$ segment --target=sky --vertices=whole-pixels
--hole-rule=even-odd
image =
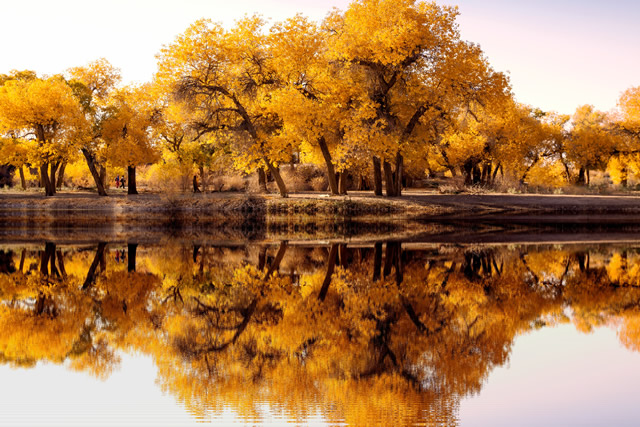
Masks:
[[[495,70],[508,72],[517,101],[545,110],[571,114],[579,105],[590,104],[603,111],[613,109],[621,92],[640,83],[640,3],[635,0],[547,0],[525,1],[501,0],[440,0],[438,4],[457,4],[460,12],[459,22],[462,38],[480,44]],[[42,74],[54,74],[102,57],[121,69],[124,83],[150,81],[156,68],[155,54],[197,19],[208,18],[230,26],[245,14],[259,13],[274,20],[282,20],[299,12],[319,21],[333,8],[346,9],[350,0],[113,0],[0,0],[0,38],[3,42],[0,54],[0,73],[6,73],[13,69],[30,69]]]

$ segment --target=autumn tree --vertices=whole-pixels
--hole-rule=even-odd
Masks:
[[[128,176],[128,194],[137,194],[136,175],[136,166],[147,163],[153,163],[158,157],[152,131],[152,124],[158,113],[158,108],[154,100],[149,94],[148,87],[143,86],[137,87],[126,87],[113,91],[109,99],[109,111],[102,123],[102,137],[105,142],[105,154],[110,164],[126,167]]]
[[[83,132],[85,128],[81,107],[68,84],[60,76],[46,78],[8,79],[0,88],[0,132],[10,132],[37,140],[36,152],[31,155],[40,167],[40,177],[47,196],[53,196],[56,191],[56,173],[60,164],[74,152],[79,133]]]
[[[106,162],[104,150],[105,146],[102,133],[103,122],[109,116],[110,110],[108,103],[109,96],[120,80],[120,71],[109,63],[106,59],[103,58],[92,62],[82,67],[75,67],[68,70],[70,78],[69,83],[83,108],[84,115],[88,123],[88,132],[80,145],[80,149],[86,161],[96,186],[99,195],[106,196],[105,182],[106,174],[105,164]]]
[[[507,88],[504,76],[491,70],[478,47],[460,40],[456,23],[457,9],[413,0],[399,2],[362,0],[351,3],[345,14],[333,13],[325,23],[332,35],[328,40],[333,59],[343,62],[353,69],[353,81],[366,96],[366,101],[354,108],[353,125],[345,137],[356,146],[367,146],[373,155],[373,165],[376,193],[381,194],[381,160],[386,182],[387,196],[399,196],[401,192],[405,156],[435,138],[429,123],[450,113],[454,107],[466,104],[487,94],[502,94]]]
[[[599,112],[589,105],[585,105],[577,108],[571,120],[572,125],[569,136],[566,141],[564,147],[568,163],[573,165],[573,169],[578,171],[576,177],[574,171],[574,183],[581,185],[589,184],[589,170],[604,169],[611,155],[615,152],[617,141],[614,135],[610,132],[611,128],[610,120],[605,113]]]
[[[632,174],[636,176],[640,175],[640,87],[635,87],[627,90],[621,95],[618,101],[618,106],[619,114],[615,119],[613,133],[618,137],[618,144],[617,148],[609,162],[608,169],[612,178],[615,183],[619,183],[626,187],[628,183],[629,178]]]
[[[287,142],[275,136],[281,125],[280,119],[266,108],[264,104],[277,81],[271,61],[273,56],[268,47],[266,37],[263,33],[265,23],[261,18],[254,16],[239,21],[234,28],[228,31],[221,26],[206,20],[198,21],[192,25],[170,45],[165,47],[160,54],[158,80],[173,82],[174,95],[191,114],[191,125],[199,136],[217,132],[228,134],[233,137],[234,160],[238,168],[248,172],[265,167],[275,179],[281,195],[286,197],[287,189],[277,167],[278,163],[287,160]]]

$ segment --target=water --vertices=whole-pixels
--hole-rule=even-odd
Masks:
[[[249,424],[492,426],[636,425],[640,412],[635,398],[640,374],[640,242],[608,242],[593,236],[589,242],[559,243],[517,243],[511,234],[508,243],[456,241],[452,237],[378,241],[370,236],[341,239],[285,241],[276,238],[211,240],[174,235],[153,236],[160,243],[121,241],[117,235],[100,236],[102,242],[92,241],[90,237],[74,235],[24,239],[4,237],[0,252],[0,425],[187,425],[205,422]]]

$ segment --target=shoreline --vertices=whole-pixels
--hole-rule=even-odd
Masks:
[[[86,225],[110,223],[139,224],[187,223],[216,224],[223,226],[227,223],[244,222],[248,219],[271,223],[279,223],[292,221],[301,223],[349,220],[365,222],[427,220],[444,221],[457,220],[462,221],[489,220],[525,223],[545,222],[640,223],[640,197],[629,195],[622,196],[509,194],[490,193],[484,194],[441,194],[427,191],[407,190],[401,198],[391,198],[375,196],[369,192],[354,192],[345,196],[329,196],[324,193],[296,193],[287,198],[271,195],[244,193],[173,194],[143,193],[132,196],[119,194],[103,197],[91,193],[63,192],[48,198],[39,193],[0,192],[0,218],[2,222],[43,223],[67,223],[71,225]]]

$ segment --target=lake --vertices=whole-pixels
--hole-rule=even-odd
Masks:
[[[375,234],[282,240],[278,236],[207,238],[153,229],[146,240],[116,233],[47,232],[3,233],[0,246],[0,425],[196,425],[204,422],[250,424],[488,426],[636,426],[640,413],[637,397],[640,368],[640,240],[587,233],[532,234],[447,231],[409,238],[376,240]]]

